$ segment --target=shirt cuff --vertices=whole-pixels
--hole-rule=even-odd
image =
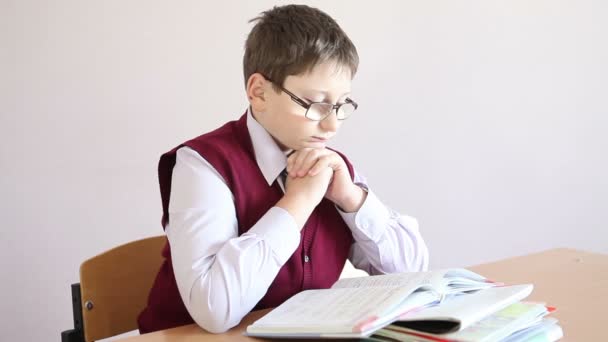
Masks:
[[[281,265],[287,262],[300,244],[300,232],[294,219],[287,211],[279,207],[271,207],[268,211],[246,234],[252,234],[267,242],[277,257]]]
[[[336,206],[345,223],[349,226],[356,240],[370,240],[375,242],[379,241],[388,226],[388,223],[390,219],[390,212],[382,202],[378,198],[373,191],[370,190],[362,184],[357,184],[366,190],[368,193],[366,198],[360,209],[356,212],[348,213],[341,210]]]

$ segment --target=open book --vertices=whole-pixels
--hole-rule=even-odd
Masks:
[[[407,319],[408,313],[413,315],[420,309],[438,304],[447,299],[451,302],[461,297],[470,299],[467,305],[474,304],[475,310],[464,315],[460,314],[460,308],[437,316],[441,321],[445,321],[451,330],[460,330],[480,318],[479,314],[489,315],[526,297],[532,290],[532,285],[501,286],[473,272],[463,269],[451,269],[429,272],[416,272],[343,279],[339,280],[329,289],[303,291],[295,295],[278,307],[247,327],[246,335],[264,337],[303,338],[352,338],[368,336],[375,331],[399,319],[403,320]],[[411,322],[428,321],[428,317],[422,317]]]

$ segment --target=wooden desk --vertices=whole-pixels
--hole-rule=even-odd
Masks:
[[[536,286],[528,300],[543,301],[559,309],[551,315],[557,318],[564,330],[565,340],[572,341],[596,341],[603,340],[608,319],[608,313],[604,312],[608,306],[608,255],[599,254],[569,249],[552,249],[544,252],[506,259],[501,261],[470,267],[470,269],[485,276],[509,284],[532,283]],[[244,318],[240,325],[223,334],[209,334],[195,324],[124,339],[120,342],[161,342],[240,341],[260,341],[261,339],[250,338],[242,335],[247,326],[267,312],[267,309],[250,313]]]

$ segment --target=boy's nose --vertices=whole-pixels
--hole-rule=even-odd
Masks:
[[[335,109],[331,114],[327,116],[324,120],[320,121],[321,128],[325,131],[330,132],[335,132],[339,129],[340,123],[336,116]]]

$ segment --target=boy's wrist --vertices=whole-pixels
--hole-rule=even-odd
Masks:
[[[336,205],[343,211],[347,213],[357,212],[361,207],[365,201],[367,197],[367,191],[357,185],[353,183],[351,188],[343,199],[335,202]]]
[[[291,214],[294,218],[297,224],[299,229],[302,229],[305,223],[312,212],[316,206],[313,200],[304,195],[300,194],[291,194],[287,193],[277,202],[276,206],[284,209]]]

